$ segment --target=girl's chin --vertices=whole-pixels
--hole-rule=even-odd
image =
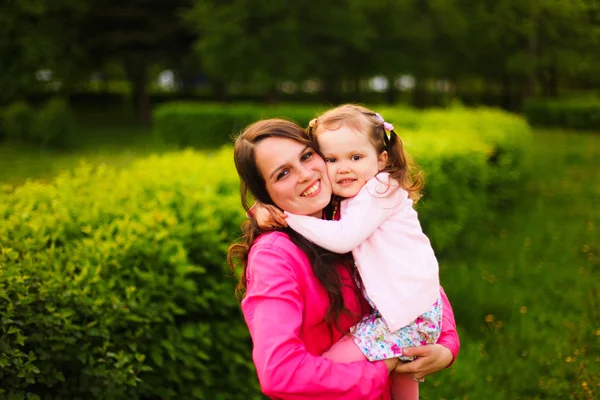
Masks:
[[[354,188],[341,188],[337,187],[334,193],[337,196],[347,198],[356,196],[359,192]]]

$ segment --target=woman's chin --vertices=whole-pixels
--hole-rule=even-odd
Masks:
[[[313,214],[313,216],[317,215],[320,219],[321,218],[323,209],[325,209],[330,202],[331,200],[331,196],[329,196],[319,204],[318,208]]]
[[[303,202],[302,206],[297,207],[296,212],[291,212],[299,215],[303,215],[316,216],[321,217],[322,211],[329,203],[331,199],[331,195],[326,193],[321,193],[316,196],[311,198],[303,198]]]

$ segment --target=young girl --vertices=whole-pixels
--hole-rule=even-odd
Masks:
[[[360,106],[344,105],[328,111],[310,123],[308,131],[327,164],[327,170],[334,194],[345,199],[340,202],[334,202],[331,221],[285,213],[285,220],[291,228],[318,245],[333,252],[346,253],[351,251],[361,278],[365,296],[374,310],[351,330],[351,339],[341,341],[323,356],[343,361],[356,347],[371,361],[394,358],[406,361],[412,360],[402,355],[404,348],[436,343],[440,333],[442,315],[437,261],[429,241],[422,230],[412,203],[418,200],[422,182],[420,174],[413,174],[401,141],[391,125],[378,114]],[[418,399],[418,383],[405,376],[394,376],[392,395],[394,399]],[[257,214],[257,222],[262,226],[281,223],[281,216],[275,216],[264,222]],[[308,188],[302,196],[310,196],[319,188]]]

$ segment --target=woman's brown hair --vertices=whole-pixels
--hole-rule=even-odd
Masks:
[[[405,150],[401,139],[393,129],[388,137],[383,118],[376,113],[360,105],[346,104],[327,111],[311,121],[307,130],[310,139],[315,143],[318,151],[318,134],[324,130],[336,130],[343,126],[347,126],[357,132],[365,133],[376,150],[378,155],[387,150],[388,160],[383,172],[389,172],[391,178],[397,181],[403,189],[407,191],[411,199],[416,203],[420,198],[424,180],[421,172]]]
[[[258,168],[255,157],[255,146],[263,140],[273,137],[290,139],[313,148],[314,144],[309,139],[305,131],[295,123],[282,119],[268,119],[256,122],[247,127],[236,139],[234,149],[234,161],[240,180],[240,191],[242,204],[245,210],[249,210],[253,199],[265,204],[275,205],[267,191],[265,181]],[[325,321],[331,329],[333,325],[339,330],[338,320],[342,313],[350,313],[345,305],[342,293],[342,282],[338,269],[340,265],[347,269],[352,277],[356,278],[356,270],[349,255],[341,256],[326,250],[309,241],[289,228],[281,229],[290,237],[291,241],[305,253],[309,260],[314,274],[327,293],[330,302],[326,315]],[[231,269],[241,268],[241,274],[236,290],[237,295],[242,299],[245,295],[248,280],[246,274],[248,263],[248,256],[251,248],[258,236],[264,232],[253,219],[242,222],[241,228],[243,235],[238,241],[229,247],[227,260]],[[361,295],[355,291],[357,297]]]

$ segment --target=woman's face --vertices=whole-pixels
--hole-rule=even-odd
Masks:
[[[255,157],[258,168],[266,183],[266,189],[275,204],[283,210],[294,214],[303,215],[321,216],[322,209],[326,207],[330,200],[332,193],[324,161],[312,148],[291,139],[273,137],[262,140],[255,146]]]

